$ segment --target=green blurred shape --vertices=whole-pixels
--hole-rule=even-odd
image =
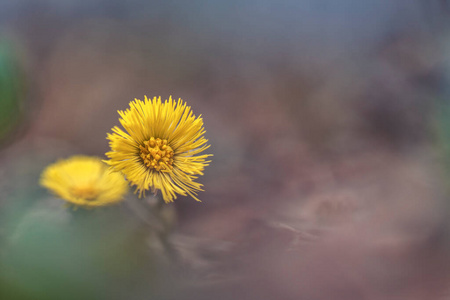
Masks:
[[[4,141],[4,140],[19,123],[23,113],[23,100],[25,93],[25,86],[23,73],[19,61],[19,56],[13,44],[8,40],[0,38],[0,143]]]
[[[45,202],[24,210],[21,217],[7,227],[8,231],[2,242],[2,250],[0,254],[0,299],[17,300],[50,300],[91,299],[95,300],[132,299],[154,299],[155,288],[160,285],[161,274],[158,266],[159,256],[148,249],[149,236],[147,231],[117,207],[87,211],[83,210],[75,211],[49,205]]]
[[[438,150],[440,155],[440,157],[447,175],[450,175],[450,104],[446,101],[440,100],[435,101],[434,126]]]

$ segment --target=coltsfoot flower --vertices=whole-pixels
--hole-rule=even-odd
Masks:
[[[71,204],[77,206],[88,208],[113,204],[122,201],[124,195],[128,190],[128,185],[122,174],[116,172],[112,172],[106,164],[96,157],[82,156],[74,156],[68,159],[61,160],[48,166],[41,175],[40,184],[48,189],[56,195]]]
[[[106,161],[114,170],[122,172],[130,183],[135,186],[141,197],[149,188],[153,192],[160,190],[165,202],[172,202],[179,195],[188,195],[199,201],[196,194],[202,190],[202,184],[194,181],[199,175],[203,175],[204,168],[210,161],[206,160],[211,154],[199,154],[209,147],[206,140],[203,136],[205,132],[201,115],[197,117],[193,114],[190,107],[180,99],[176,102],[171,97],[162,104],[161,97],[150,99],[145,98],[145,102],[138,99],[129,103],[130,108],[125,111],[118,111],[120,116],[119,120],[124,130],[116,126],[112,129],[113,133],[106,135],[112,150],[105,155],[110,159]]]

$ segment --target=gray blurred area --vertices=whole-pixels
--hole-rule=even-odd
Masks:
[[[383,299],[450,299],[449,165],[450,159],[450,2],[445,0],[353,0],[145,1],[139,0],[49,1],[0,1],[0,38],[14,45],[26,83],[20,122],[9,135],[0,152],[0,269],[0,279],[9,299],[58,299],[66,286],[75,299]],[[170,236],[177,265],[159,272],[160,252],[146,233],[147,225],[135,218],[126,205],[83,217],[82,226],[74,229],[72,216],[38,184],[39,174],[48,163],[73,154],[104,156],[109,147],[105,136],[118,122],[117,110],[127,109],[129,101],[146,96],[183,98],[204,120],[213,158],[200,181],[205,185],[199,203],[185,196],[171,204],[178,216]],[[51,293],[34,284],[36,276],[45,283],[45,265],[62,264],[48,275],[64,288]],[[32,240],[38,235],[46,238],[52,250],[49,255],[45,242]],[[97,269],[97,258],[115,249]],[[65,259],[79,259],[82,263],[73,265]],[[38,254],[29,258],[26,248]],[[70,244],[67,256],[60,254]]]

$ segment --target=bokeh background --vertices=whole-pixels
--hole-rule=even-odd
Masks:
[[[146,1],[3,0],[0,4],[0,296],[1,300],[32,299],[450,299],[449,169],[450,165],[450,1],[443,0],[274,0]],[[170,206],[170,250],[155,239],[150,226],[139,217],[140,207],[132,194],[119,206],[74,214],[39,185],[39,175],[47,164],[76,153],[103,157],[108,148],[106,133],[119,122],[117,111],[128,107],[128,102],[143,95],[182,98],[203,117],[214,157],[203,178],[202,204],[183,196]]]

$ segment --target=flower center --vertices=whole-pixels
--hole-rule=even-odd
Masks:
[[[88,186],[90,185],[86,186],[72,187],[72,194],[76,197],[82,198],[86,200],[93,200],[98,197],[99,192],[97,189],[92,186]]]
[[[150,169],[155,169],[156,171],[169,172],[173,169],[173,160],[174,152],[168,144],[167,140],[158,138],[151,137],[150,140],[144,142],[144,145],[140,145],[140,155],[146,167]]]

